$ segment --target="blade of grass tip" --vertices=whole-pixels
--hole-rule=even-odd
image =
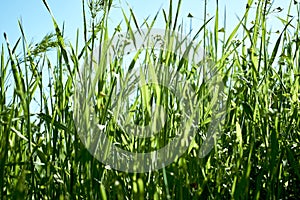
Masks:
[[[56,33],[57,39],[58,39],[58,43],[61,49],[61,52],[65,61],[66,67],[67,65],[68,70],[72,77],[72,74],[68,58],[66,48],[62,34],[61,30],[60,30],[58,25],[50,8],[46,0],[43,0],[43,2],[44,4],[51,16],[52,20]]]
[[[215,17],[211,17],[209,20],[205,21],[206,22],[202,25],[194,36],[192,40],[193,41],[195,41],[202,30],[205,29],[206,25]]]
[[[0,75],[0,82],[1,86],[0,84],[1,92],[0,101],[4,101],[0,103],[0,108],[1,108],[0,110],[2,111],[2,107],[5,103],[5,88],[4,88],[6,73],[6,67],[4,63],[4,46],[2,43],[1,47],[1,51],[0,64],[1,68]]]
[[[65,29],[65,23],[63,22],[61,33],[62,37],[64,35]]]
[[[247,54],[246,50],[247,52],[247,48],[245,43],[242,44],[241,56],[243,60],[243,66],[247,66],[247,62],[246,60]],[[250,38],[250,30],[248,34],[243,31],[242,34],[243,37],[245,37],[246,33],[250,39],[250,45],[252,46],[253,43],[252,38],[251,36]],[[248,23],[248,16],[246,16],[243,21],[243,24],[246,28],[246,24]],[[239,17],[237,15],[237,19],[240,21]],[[225,51],[225,43],[224,45],[224,53]]]
[[[133,41],[135,48],[136,46],[136,42],[134,34],[130,24],[130,20],[128,19],[124,10],[122,9],[123,16],[125,20],[127,27],[127,31],[128,31],[130,35],[130,39]]]
[[[173,31],[175,31],[177,25],[177,21],[178,19],[179,13],[181,6],[182,0],[179,0],[177,5],[177,9],[175,17],[175,19],[173,27]]]
[[[144,37],[146,41],[146,37],[147,39],[149,35],[157,19],[158,15],[160,12],[161,7],[157,12],[156,14],[151,22],[150,26],[147,26],[147,32],[145,37]]]
[[[144,19],[142,25],[141,23],[141,28],[145,25],[148,30],[149,26],[147,22],[148,20],[149,22],[150,15],[145,18]]]
[[[55,19],[53,18],[52,18],[56,33],[57,39],[58,39],[58,43],[61,49],[61,52],[63,56],[65,63],[67,66],[69,73],[72,74],[70,66],[68,57],[67,53],[66,48],[62,34]]]
[[[85,6],[85,0],[82,0],[82,7],[83,21],[83,30],[84,38],[84,42],[87,43],[87,27],[86,23],[87,25],[86,21]]]
[[[12,54],[15,54],[16,48],[17,50],[18,45],[21,40],[21,37],[19,37],[17,41],[12,50]]]
[[[163,10],[163,14],[165,22],[167,25],[168,21],[166,12],[163,8],[162,12]]]
[[[87,48],[88,50],[90,43],[91,45],[92,38],[89,38],[89,40],[85,42],[84,46],[81,50],[78,56],[78,60],[80,60],[82,56],[86,55],[84,56],[88,57],[87,54],[88,53]]]
[[[249,29],[247,29],[246,25],[243,23],[241,24],[245,31],[246,31],[246,35],[247,35],[250,41],[251,46],[255,45],[253,43],[253,41],[251,35],[251,33]]]
[[[253,68],[251,69],[253,69],[255,73],[255,77],[254,77],[256,81],[256,77],[258,73],[259,63],[258,58],[255,54],[254,51],[252,51],[250,56],[251,56],[250,62],[253,64]],[[249,31],[243,23],[242,24],[242,25],[246,33],[246,34],[250,41],[252,47],[253,46],[254,46],[253,40],[251,35],[250,30]],[[242,53],[243,55],[245,54],[243,53]]]
[[[189,56],[190,50],[193,46],[193,43],[189,43],[188,47],[186,49],[183,54],[183,55],[180,60],[177,68],[177,72],[179,72],[182,67],[183,66],[189,62],[185,59]],[[181,43],[183,43],[186,39],[185,37]]]
[[[222,30],[223,34],[223,41],[222,44],[223,42],[222,49],[222,55],[224,53],[225,49],[225,41],[224,43],[226,36],[226,24],[227,20],[226,5],[224,8],[224,14],[223,29],[222,27],[223,31]]]
[[[5,106],[6,98],[7,87],[5,88],[6,77],[7,69],[9,64],[9,60],[5,62],[5,57],[4,46],[2,43],[1,52],[0,63],[1,67],[0,76],[0,87],[1,91],[0,96],[0,111],[2,111]]]
[[[136,53],[129,66],[128,71],[130,71],[134,68],[135,64],[138,59],[140,54],[141,54],[142,50],[143,49],[138,49]]]
[[[46,0],[42,0],[46,8],[52,17],[53,17],[52,11],[51,10]]]
[[[204,3],[204,10],[203,14],[204,24],[203,28],[204,26],[204,31],[202,41],[203,39],[203,51],[205,55],[207,52],[207,44],[206,46],[207,34],[206,36],[207,32],[206,30],[207,14],[207,0],[205,0]],[[205,74],[205,68],[203,68],[202,73]],[[197,33],[194,38],[196,38],[196,35],[197,35],[201,32],[199,30]],[[204,112],[204,107],[203,105],[203,111],[201,112]]]
[[[246,10],[242,18],[231,33],[227,40],[225,44],[225,48],[228,48],[229,43],[231,42],[233,38],[236,34],[243,21],[248,15],[248,13],[253,2],[253,0],[248,0],[247,7],[246,5]]]
[[[286,16],[286,20],[281,19],[278,15],[277,18],[281,20],[283,24],[289,23],[288,22],[291,17],[291,12],[293,1],[294,0],[291,0],[288,8]],[[299,26],[297,26],[297,28],[292,25],[291,23],[290,26],[294,29],[296,29],[296,33],[300,32],[297,30],[299,30]],[[297,9],[298,11],[298,17],[297,21],[299,22],[299,14],[300,16],[299,8],[299,4]],[[295,52],[297,52],[297,51],[299,47],[300,46],[296,44],[296,48]],[[288,36],[284,35],[283,41],[286,41],[286,37]],[[295,60],[295,57],[294,58]]]
[[[292,18],[285,26],[278,39],[277,40],[273,50],[272,53],[271,57],[268,64],[270,67],[273,63],[277,54],[278,50],[281,40],[281,38],[283,34],[286,30],[287,28],[291,23],[294,18]]]
[[[77,50],[74,50],[73,46],[70,44],[69,45],[71,49],[71,60],[73,61],[74,67],[74,73],[77,71],[79,78],[79,80],[82,80],[81,74],[79,70],[79,67],[77,54]],[[73,79],[72,82],[74,81]]]
[[[253,38],[253,44],[257,45],[257,41],[260,35],[259,30],[261,29],[260,25],[259,25],[262,17],[261,14],[262,16],[261,12],[262,13],[261,9],[263,1],[259,1],[257,5],[255,19],[253,25],[252,29],[251,27]],[[259,67],[260,69],[260,66]]]
[[[239,46],[240,45],[236,45],[234,48],[228,51],[226,51],[226,52],[215,64],[215,66],[217,66],[224,62],[231,54],[232,56],[232,53],[236,51],[236,50]],[[245,36],[241,41],[242,44],[247,38],[247,36]]]
[[[78,50],[79,46],[78,48],[79,38],[79,29],[78,27],[76,34],[76,40],[75,51],[75,55],[79,54],[78,53]]]
[[[108,30],[109,29],[105,28],[100,30],[100,35],[98,51],[98,58],[99,66],[96,73],[100,75],[96,77],[102,77],[98,82],[98,88],[100,92],[103,88],[104,82],[103,78],[106,70],[104,66],[108,65],[106,64],[107,60],[105,59],[101,59],[102,57],[106,58],[107,56],[107,52],[109,52],[109,48],[111,45],[111,43],[116,34],[117,31],[115,30],[111,39],[109,39]],[[103,27],[108,27],[108,14],[110,7],[110,2],[109,5],[105,4],[104,12],[103,16],[105,16],[101,19],[101,23],[105,26]],[[104,50],[103,48],[104,46]]]
[[[256,26],[258,29],[258,27],[261,28],[260,37],[261,38],[260,41],[259,53],[258,68],[257,67],[258,72],[260,72],[261,62],[264,61],[264,66],[267,66],[267,59],[268,61],[267,54],[267,49],[266,44],[267,46],[266,37],[266,16],[268,15],[267,10],[267,6],[269,2],[267,1],[265,1],[264,4],[263,9],[260,13],[261,17],[258,18],[262,18],[260,25],[262,27]],[[252,51],[251,55],[253,58],[254,51]],[[262,60],[262,56],[264,57]],[[265,72],[268,73],[268,71]],[[255,40],[256,42],[256,39]]]
[[[167,28],[167,30],[171,30],[172,26],[173,12],[173,0],[170,0],[169,3],[169,8],[168,23],[165,25],[169,26]]]
[[[26,41],[25,34],[23,28],[22,23],[19,19],[18,22],[18,24],[21,31],[22,37],[23,49],[23,53],[24,59],[27,59],[26,51],[28,53],[27,49],[28,49],[27,43]],[[24,62],[25,68],[26,86],[27,96],[26,94],[27,98],[27,101],[29,101],[28,97],[30,97],[28,87],[29,89],[29,82],[27,62],[26,61]],[[29,102],[27,102],[27,105],[29,111]]]
[[[7,46],[10,58],[11,66],[13,72],[13,76],[15,80],[16,84],[15,83],[16,88],[16,92],[18,95],[22,103],[22,105],[25,105],[25,93],[24,95],[25,87],[24,82],[22,82],[21,77],[17,69],[16,65],[14,61],[14,57],[12,52],[10,46],[6,33],[4,33],[4,37],[6,41]],[[27,108],[22,108],[25,109]]]
[[[141,32],[136,18],[133,12],[132,8],[130,8],[130,12],[131,16],[133,19],[135,25],[139,33],[140,35],[141,33]]]
[[[219,31],[218,27],[219,15],[219,7],[218,0],[216,0],[216,6],[215,19],[214,34],[214,38],[215,54],[215,62],[218,58],[218,31],[219,33],[218,29]]]
[[[97,64],[101,67],[99,67],[97,68],[95,77],[99,77],[101,79],[94,79],[92,82],[92,87],[93,89],[98,82],[98,89],[99,91],[103,90],[104,82],[104,74],[106,70],[105,67],[107,64],[107,59],[101,59],[102,57],[106,58],[107,56],[107,52],[109,52],[112,42],[115,36],[117,31],[114,32],[112,38],[109,38],[108,31],[108,29],[102,29],[100,35],[99,46],[98,61],[100,61],[101,62]],[[104,26],[107,27],[108,25],[108,18],[106,17],[102,19],[102,23],[104,23]],[[93,93],[89,93],[89,95],[91,94]]]

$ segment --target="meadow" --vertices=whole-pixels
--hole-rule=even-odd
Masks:
[[[213,17],[206,16],[207,4],[203,8],[204,22],[191,37],[197,48],[201,48],[205,54],[204,62],[193,64],[179,56],[166,45],[162,50],[155,53],[150,47],[145,53],[137,52],[130,62],[129,68],[136,66],[138,60],[145,63],[161,62],[165,68],[174,67],[191,85],[201,103],[196,111],[198,117],[197,126],[191,128],[194,134],[189,147],[180,157],[174,157],[174,161],[161,169],[140,173],[116,170],[101,162],[86,147],[90,141],[82,139],[77,125],[91,129],[90,115],[84,115],[92,107],[94,116],[100,125],[106,125],[103,131],[112,143],[127,151],[138,152],[148,152],[159,149],[171,141],[181,129],[180,120],[186,116],[181,114],[177,96],[163,88],[158,89],[155,85],[141,88],[132,103],[122,100],[133,112],[123,116],[128,124],[148,125],[152,119],[151,112],[154,100],[165,109],[166,121],[156,137],[138,139],[125,133],[127,129],[118,125],[112,113],[116,85],[114,77],[118,75],[126,79],[126,71],[123,67],[125,50],[121,48],[111,57],[95,64],[90,57],[96,48],[103,49],[113,40],[108,36],[117,34],[121,31],[116,27],[114,33],[109,33],[108,17],[114,1],[89,0],[82,5],[84,27],[79,27],[84,33],[81,39],[78,31],[76,43],[71,44],[64,35],[64,28],[58,25],[47,2],[43,1],[53,21],[53,33],[47,35],[37,43],[28,42],[21,23],[19,20],[20,38],[16,41],[9,41],[9,35],[4,34],[7,43],[1,45],[0,56],[0,199],[298,199],[300,192],[300,76],[300,29],[300,5],[296,0],[292,0],[286,16],[276,18],[285,27],[280,31],[270,29],[269,18],[274,17],[274,13],[280,13],[283,8],[273,8],[271,1],[249,0],[245,6],[243,16],[232,31],[228,32],[225,18],[216,0],[216,9]],[[135,30],[143,29],[151,31],[155,26],[157,15],[163,15],[165,20],[165,30],[181,33],[185,31],[178,17],[182,0],[176,1],[169,0],[169,10],[161,10],[139,25],[134,12],[130,10],[123,13],[127,40],[135,43]],[[217,72],[223,87],[219,94],[224,101],[221,114],[215,116],[212,109],[221,104],[209,95],[216,80],[210,79],[201,80],[199,73],[204,73],[209,68]],[[214,139],[212,149],[203,156],[199,156],[201,147],[209,137],[207,134],[216,117],[222,118],[217,126],[218,137]],[[82,95],[89,98],[86,104],[78,104],[74,99],[82,97],[78,91],[78,80],[83,84]],[[93,70],[99,75],[96,81],[80,77],[84,75],[90,77],[84,69]],[[75,119],[81,106],[85,112],[78,114],[83,118]],[[291,7],[296,7],[297,13],[291,13]],[[107,148],[105,144],[97,151],[103,151]],[[93,85],[92,89],[87,92],[85,87]],[[106,51],[100,51],[99,58],[104,55]],[[80,40],[84,40],[84,46],[79,46]],[[256,15],[249,15],[250,11]]]

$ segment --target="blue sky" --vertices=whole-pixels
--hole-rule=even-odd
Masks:
[[[28,42],[32,41],[37,42],[41,40],[44,35],[53,31],[53,25],[49,14],[43,4],[42,0],[32,0],[28,1],[20,0],[11,0],[9,1],[2,1],[0,9],[0,43],[4,42],[3,32],[6,32],[9,38],[10,43],[14,43],[20,35],[18,24],[18,19],[22,19],[22,22]],[[65,22],[65,36],[73,42],[78,28],[82,31],[82,15],[81,0],[64,0],[62,1],[48,0],[50,6],[54,15],[60,26]],[[114,7],[110,15],[110,24],[113,31],[114,26],[120,22],[122,18],[121,7],[126,11],[128,11],[128,4],[132,7],[137,18],[140,23],[140,25],[147,16],[154,16],[157,11],[161,8],[168,9],[169,0],[153,0],[149,1],[143,0],[114,0]],[[246,0],[229,0],[231,1],[220,0],[220,28],[223,22],[223,17],[222,17],[225,6],[227,11],[227,25],[230,31],[237,21],[237,15],[241,16],[245,10]],[[189,20],[186,16],[191,12],[195,17],[193,20],[193,25],[195,29],[199,28],[202,24],[203,16],[203,8],[204,0],[183,0],[180,19],[183,20],[187,28],[189,28]],[[274,4],[274,8],[279,7],[283,7],[287,11],[288,0],[275,0]],[[215,7],[215,1],[211,0],[208,0],[208,11],[212,17],[213,16]],[[162,12],[160,15],[160,20],[156,25],[157,29],[163,27],[162,20]],[[280,29],[280,24],[273,23],[274,27],[275,25],[274,32],[276,28]],[[174,0],[174,7],[176,7],[176,0]]]
[[[20,0],[12,0],[8,1],[1,2],[0,13],[0,34],[1,32],[0,41],[2,42],[4,41],[3,32],[6,32],[12,44],[20,35],[20,30],[18,26],[18,20],[22,19],[23,26],[27,37],[27,40],[31,41],[32,40],[37,41],[41,39],[44,35],[53,31],[53,27],[50,15],[45,8],[43,4],[42,0],[32,0],[28,1]],[[80,1],[69,0],[57,1],[51,0],[47,3],[49,3],[52,10],[54,14],[60,24],[65,20],[68,33],[66,33],[72,37],[75,29],[81,25],[77,22],[81,17],[81,8]],[[72,8],[69,6],[72,5]]]

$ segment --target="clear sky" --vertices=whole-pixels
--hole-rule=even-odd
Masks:
[[[18,19],[22,19],[23,24],[27,40],[37,42],[41,40],[45,34],[53,32],[53,27],[51,18],[44,6],[42,0],[14,0],[4,1],[1,2],[0,13],[0,43],[4,43],[3,33],[6,32],[9,38],[10,43],[14,43],[20,35],[18,24]],[[82,13],[81,0],[64,0],[60,1],[54,0],[48,0],[51,9],[60,26],[65,22],[65,36],[72,41],[75,39],[77,27],[82,31]],[[114,7],[110,15],[110,27],[113,31],[115,25],[122,20],[121,6],[126,11],[128,11],[128,4],[132,7],[137,18],[140,23],[140,25],[147,16],[153,17],[160,8],[168,9],[169,0],[114,0]],[[220,22],[219,21],[220,27],[222,26],[224,9],[226,6],[227,14],[227,25],[230,30],[237,22],[237,16],[242,16],[247,0],[233,0],[227,1],[223,0],[219,0]],[[194,14],[193,23],[194,29],[198,28],[202,25],[203,19],[203,8],[204,0],[183,0],[180,19],[183,20],[188,29],[190,21],[187,17],[188,13]],[[286,11],[290,0],[274,0],[274,8],[281,6]],[[215,0],[207,0],[208,4],[208,13],[213,17],[215,10]],[[156,28],[163,28],[162,19],[162,12],[160,15],[160,22],[157,23]],[[280,28],[279,24],[274,23],[275,28]],[[174,8],[177,4],[177,0],[174,0]],[[278,21],[274,16],[274,20]]]

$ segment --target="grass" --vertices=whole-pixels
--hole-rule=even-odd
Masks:
[[[193,87],[201,101],[198,111],[199,119],[193,143],[182,156],[166,167],[146,173],[131,173],[115,170],[97,160],[86,148],[86,141],[82,141],[76,127],[78,123],[74,117],[77,111],[73,100],[76,95],[76,80],[81,80],[83,85],[95,84],[97,91],[91,90],[90,104],[82,105],[88,111],[92,105],[99,124],[107,124],[105,132],[109,138],[121,148],[132,151],[147,152],[164,147],[180,129],[177,117],[180,111],[177,107],[176,96],[163,88],[159,89],[155,86],[140,88],[134,105],[127,105],[136,111],[132,114],[125,116],[129,123],[144,125],[150,124],[149,110],[153,107],[149,102],[153,99],[165,108],[167,120],[158,137],[138,140],[125,134],[110,114],[115,95],[114,73],[126,78],[126,71],[122,68],[124,49],[117,53],[121,56],[107,60],[102,59],[96,71],[101,76],[94,84],[91,79],[80,77],[83,62],[93,69],[94,65],[88,58],[100,45],[100,56],[104,55],[106,46],[111,41],[108,36],[118,34],[108,32],[109,25],[107,21],[112,4],[112,0],[103,2],[90,0],[86,5],[83,0],[84,28],[84,47],[79,47],[79,33],[75,44],[71,44],[64,39],[63,28],[58,26],[46,1],[44,2],[53,20],[54,33],[47,35],[35,46],[27,41],[21,22],[19,22],[21,37],[14,43],[9,43],[9,36],[4,35],[7,42],[1,46],[0,55],[1,76],[0,83],[0,199],[225,199],[297,199],[300,189],[300,118],[299,114],[300,100],[299,80],[300,60],[299,40],[300,18],[299,3],[291,1],[288,14],[285,18],[277,18],[285,27],[277,33],[270,29],[269,18],[274,17],[272,4],[268,1],[248,1],[243,17],[230,33],[226,28],[226,19],[221,26],[219,19],[223,17],[218,4],[214,18],[209,19],[205,16],[203,25],[195,35],[196,46],[203,48],[206,54],[206,60],[210,60],[221,75],[224,86],[223,97],[226,101],[226,114],[219,131],[223,134],[214,141],[215,145],[208,155],[199,158],[199,151],[207,136],[206,133],[214,117],[210,108],[213,104],[207,96],[210,90],[209,81],[201,82],[198,73],[204,73],[208,66],[207,62],[190,67],[189,63],[170,51],[161,51],[156,56],[151,49],[140,55],[143,62],[149,63],[157,61],[164,62],[166,67],[176,66],[182,76],[194,81]],[[123,12],[128,39],[134,43],[134,30],[143,28],[150,31],[155,25],[158,13],[151,19],[139,25],[131,9],[130,12]],[[184,31],[178,23],[181,1],[177,4],[170,0],[170,11],[163,10],[167,30]],[[82,125],[90,127],[87,117],[83,115]],[[137,62],[138,51],[130,66],[134,67]],[[56,59],[50,58],[50,50],[54,50]],[[38,112],[33,112],[32,104],[38,105]],[[291,13],[291,6],[296,6],[297,13]],[[249,12],[256,13],[254,17]],[[206,12],[207,2],[204,8]]]

